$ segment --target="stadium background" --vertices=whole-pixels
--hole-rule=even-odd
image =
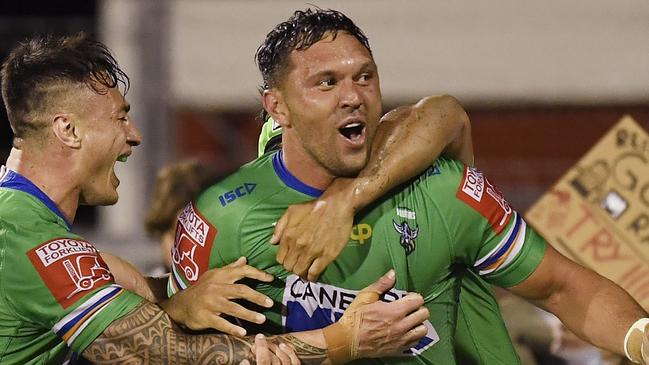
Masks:
[[[142,222],[155,172],[164,164],[186,157],[198,157],[224,173],[255,157],[260,105],[257,89],[260,79],[254,63],[254,52],[269,29],[293,11],[311,5],[345,11],[367,33],[380,71],[385,108],[415,101],[427,94],[447,93],[456,96],[466,108],[472,120],[477,165],[497,184],[517,210],[524,211],[624,114],[630,114],[649,131],[649,3],[643,0],[518,1],[364,0],[330,1],[191,0],[0,1],[0,57],[4,58],[14,43],[32,34],[68,34],[83,30],[106,42],[131,78],[132,86],[127,96],[133,106],[132,113],[144,135],[144,142],[126,164],[118,164],[120,203],[111,207],[81,209],[74,226],[103,249],[125,256],[145,271],[161,260],[156,244],[145,235]],[[0,156],[4,162],[10,147],[11,133],[4,113],[0,113]]]

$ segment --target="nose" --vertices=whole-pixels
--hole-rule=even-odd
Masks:
[[[137,146],[141,144],[142,140],[142,135],[140,131],[135,125],[132,119],[127,124],[127,143],[131,146]]]
[[[343,81],[340,90],[340,103],[343,108],[355,109],[359,108],[362,104],[362,99],[360,90],[360,86],[355,83],[354,80],[348,79]]]

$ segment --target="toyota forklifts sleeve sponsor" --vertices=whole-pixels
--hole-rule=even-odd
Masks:
[[[87,293],[92,290],[114,281],[112,274],[94,246],[87,241],[64,238],[58,238],[42,243],[26,253],[28,257],[50,291],[62,308],[66,309]]]
[[[501,192],[476,168],[465,166],[464,175],[457,192],[456,197],[478,211],[481,215],[487,219],[492,229],[496,234],[500,234],[512,217],[513,211],[509,204],[504,198]]]
[[[187,286],[183,280],[182,275],[188,281],[190,285],[197,281],[200,275],[209,269],[209,259],[212,245],[217,233],[216,228],[207,221],[195,208],[194,203],[189,203],[183,210],[179,216],[176,232],[175,242],[172,255],[173,265],[172,269],[173,273],[173,283],[181,289],[185,289]],[[174,288],[174,291],[179,288]]]
[[[337,321],[359,292],[358,290],[350,290],[323,283],[305,281],[295,275],[289,275],[286,280],[286,286],[284,292],[283,303],[285,307],[285,312],[282,316],[282,324],[287,332],[302,331],[323,328]],[[432,346],[439,341],[439,336],[430,322],[426,320],[424,324],[427,329],[427,333],[416,346],[404,351],[403,356],[416,356]],[[392,289],[380,298],[388,303],[408,295],[406,291]]]

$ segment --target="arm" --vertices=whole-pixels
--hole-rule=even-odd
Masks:
[[[197,284],[167,299],[166,288],[168,277],[145,277],[130,263],[118,257],[102,251],[101,256],[108,266],[115,279],[115,283],[141,296],[150,302],[158,304],[175,322],[192,330],[200,330],[208,328],[212,328],[231,335],[242,336],[246,335],[245,329],[230,322],[223,318],[221,314],[225,314],[254,323],[262,323],[266,320],[262,314],[249,310],[234,301],[236,299],[244,299],[259,306],[269,308],[274,304],[269,297],[256,291],[245,285],[237,283],[240,279],[247,278],[270,283],[273,279],[272,275],[248,265],[244,257],[222,268],[218,268],[207,271],[201,278]]]
[[[334,260],[347,242],[352,228],[353,216],[359,211],[394,187],[426,169],[443,152],[468,164],[473,164],[473,150],[468,116],[455,98],[445,95],[425,97],[414,105],[397,108],[384,116],[378,129],[367,166],[356,179],[338,178],[318,200],[304,204],[291,206],[278,222],[271,243],[281,243],[277,255],[278,261],[290,271],[314,281],[328,264]]]
[[[575,334],[594,345],[619,354],[624,355],[624,338],[632,324],[648,314],[624,290],[609,280],[567,259],[550,246],[548,246],[540,265],[528,279],[510,289],[511,291],[532,301],[540,307],[553,313]]]
[[[276,345],[290,345],[303,363],[318,364],[332,360],[336,363],[363,357],[379,357],[397,353],[417,342],[427,331],[421,323],[428,318],[428,311],[422,307],[423,298],[415,293],[391,303],[377,302],[378,294],[387,290],[394,285],[394,274],[388,274],[362,291],[346,311],[340,321],[322,330],[315,330],[270,337],[270,341]],[[145,359],[151,364],[166,363],[185,364],[238,363],[244,360],[253,361],[251,349],[252,337],[240,338],[222,334],[188,334],[174,324],[170,317],[157,306],[151,303],[145,303],[126,316],[112,323],[83,353],[84,358],[98,364],[109,364],[141,361]],[[326,349],[332,335],[337,339],[345,339],[340,347]]]

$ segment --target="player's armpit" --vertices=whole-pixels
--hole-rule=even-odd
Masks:
[[[549,245],[540,264],[531,276],[519,284],[509,289],[516,294],[532,301],[540,307],[553,313],[576,335],[594,345],[624,356],[624,339],[627,332],[634,322],[648,315],[632,297],[616,284],[594,272],[575,263],[563,256]]]

